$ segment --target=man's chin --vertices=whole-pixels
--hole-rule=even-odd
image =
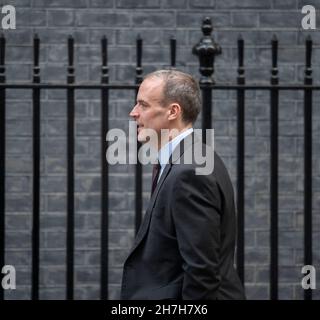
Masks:
[[[143,137],[139,137],[138,135],[137,139],[138,141],[139,142],[143,144],[148,142],[149,140],[150,142],[150,137],[146,136],[148,137],[141,136]]]
[[[137,141],[142,144],[146,143],[146,140],[144,139],[138,138]]]
[[[149,141],[150,140],[150,136],[148,134],[148,128],[147,130],[141,129],[139,131],[138,129],[137,140],[141,143],[145,143]]]
[[[144,144],[150,143],[149,144],[149,145],[152,149],[153,148],[157,149],[158,147],[157,142],[155,142],[155,139],[151,140],[150,137],[151,136],[144,136],[138,135],[137,139],[139,143]]]

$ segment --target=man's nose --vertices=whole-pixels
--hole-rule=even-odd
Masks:
[[[130,116],[134,118],[134,119],[138,117],[139,114],[138,113],[137,105],[135,105],[129,114]]]

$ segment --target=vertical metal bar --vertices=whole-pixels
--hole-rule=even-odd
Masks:
[[[241,282],[244,283],[245,274],[244,273],[244,229],[245,225],[244,220],[244,171],[245,143],[244,139],[245,135],[245,93],[244,89],[238,89],[237,92],[237,161],[237,231],[237,269]],[[238,72],[237,83],[244,86],[245,82],[244,55],[244,41],[241,35],[238,39]]]
[[[5,263],[5,132],[6,105],[5,102],[5,89],[1,87],[0,92],[0,269]],[[5,83],[5,39],[3,33],[0,38],[0,83]],[[0,284],[0,300],[4,300],[4,289]]]
[[[312,89],[305,89],[304,94],[304,261],[305,265],[312,265],[313,256],[312,255]],[[312,75],[311,61],[312,57],[312,40],[310,36],[306,40],[306,63],[304,83],[311,86],[313,82]],[[304,291],[304,300],[312,300],[312,289],[308,289]]]
[[[273,301],[278,299],[278,118],[279,96],[279,90],[275,87],[271,87],[271,94],[270,122],[271,151],[270,184],[270,211],[271,209],[270,218],[270,258],[270,297]],[[272,47],[272,64],[271,77],[270,81],[272,86],[276,86],[279,82],[278,75],[277,61],[278,49],[278,41],[275,35],[271,41]]]
[[[109,115],[108,111],[109,105],[109,92],[107,88],[102,88],[101,91],[101,170],[102,174],[101,181],[101,209],[102,213],[101,220],[101,283],[101,300],[108,300],[108,228],[109,224],[108,217],[109,200],[108,191],[108,163],[106,160],[106,153],[108,145],[106,140],[109,124]],[[107,84],[109,80],[107,62],[107,38],[104,36],[101,41],[102,54],[101,83],[103,84]]]
[[[75,110],[74,112],[75,104],[74,90],[72,87],[68,87],[67,92],[67,122],[68,126],[67,131],[67,245],[67,275],[66,279],[67,283],[67,288],[66,295],[68,300],[72,300],[74,291],[74,132]],[[70,84],[74,83],[75,79],[74,70],[74,39],[69,35],[68,42],[68,68],[67,83]]]
[[[40,88],[33,88],[33,211],[32,234],[32,300],[39,300],[39,247],[40,221]],[[40,83],[39,53],[39,49],[40,41],[37,35],[34,36],[34,56],[33,79],[33,83]]]
[[[198,56],[199,60],[200,66],[199,70],[201,75],[200,82],[202,86],[203,109],[202,110],[202,139],[205,144],[206,142],[206,129],[211,129],[212,125],[212,119],[211,115],[212,109],[212,85],[215,83],[213,79],[214,69],[214,64],[215,56],[221,54],[221,48],[214,40],[211,36],[213,29],[210,17],[205,17],[202,24],[202,28],[203,36],[199,42],[199,43],[194,46],[192,50],[192,53]]]
[[[171,64],[171,68],[175,68],[176,66],[176,39],[173,37],[171,37],[170,40],[170,56]]]
[[[135,167],[135,234],[137,234],[141,223],[142,217],[142,166],[138,158],[138,151],[137,153],[137,163]],[[140,84],[142,81],[142,75],[143,71],[142,66],[142,46],[143,42],[139,34],[136,41],[136,56],[137,60],[136,71],[136,84]],[[137,141],[137,152],[141,146],[141,142]]]
[[[211,129],[212,127],[212,115],[211,117],[212,109],[212,89],[209,85],[208,83],[205,83],[202,89],[203,110],[202,111],[202,137],[203,143],[206,143],[206,129]]]

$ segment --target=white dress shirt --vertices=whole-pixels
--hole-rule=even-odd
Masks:
[[[158,179],[159,182],[162,173],[165,167],[169,160],[172,153],[179,143],[187,136],[193,132],[193,128],[188,129],[177,136],[172,140],[167,143],[159,150],[158,155],[158,159],[161,167]]]

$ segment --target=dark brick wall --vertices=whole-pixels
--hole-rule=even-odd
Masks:
[[[308,33],[314,38],[313,67],[315,82],[320,83],[320,24],[316,31],[302,31],[301,26],[301,6],[312,3],[318,10],[319,21],[320,0],[172,0],[104,0],[10,0],[6,3],[15,5],[17,13],[17,29],[4,32],[7,38],[6,71],[8,81],[30,80],[32,73],[32,35],[37,32],[41,40],[41,81],[66,81],[67,35],[75,36],[76,81],[100,81],[100,40],[102,35],[107,35],[109,44],[110,81],[133,83],[135,75],[135,39],[139,33],[144,39],[143,60],[144,73],[169,65],[169,39],[171,35],[177,37],[177,67],[199,77],[197,59],[191,53],[191,48],[201,37],[201,21],[204,16],[210,16],[213,23],[215,40],[222,46],[223,52],[216,60],[215,79],[219,82],[235,82],[237,65],[236,40],[241,32],[246,44],[245,57],[247,83],[268,82],[270,77],[270,41],[274,33],[279,39],[279,76],[282,83],[303,82],[304,60],[304,39]],[[44,90],[41,95],[41,246],[40,299],[65,299],[66,159],[66,95],[63,90]],[[75,299],[99,299],[100,227],[100,92],[80,90],[76,95],[76,182],[75,206],[76,212]],[[11,90],[7,91],[6,211],[6,263],[17,267],[17,290],[6,293],[6,299],[30,299],[32,183],[32,114],[31,93],[27,90]],[[260,91],[246,93],[246,234],[246,291],[249,299],[268,299],[269,259],[269,159],[270,155],[269,130],[269,93]],[[295,90],[280,94],[280,161],[279,165],[280,247],[280,299],[301,299],[303,293],[300,285],[303,257],[303,95]],[[123,261],[132,243],[134,235],[134,169],[131,165],[110,167],[110,265],[110,299],[118,298]],[[227,164],[235,187],[236,183],[236,93],[229,91],[213,91],[213,115],[216,138],[215,147]],[[314,207],[314,265],[319,266],[320,233],[319,222],[320,194],[319,93],[315,93],[313,117],[314,151]],[[111,127],[128,129],[128,114],[134,102],[134,94],[129,92],[112,92],[109,114]],[[150,168],[146,168],[143,188],[145,205],[149,196]],[[320,298],[319,290],[315,290],[315,298]]]

